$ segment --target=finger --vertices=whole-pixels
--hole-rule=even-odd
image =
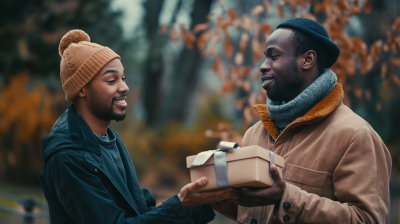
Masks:
[[[200,188],[200,187],[205,185],[208,181],[206,177],[202,177],[196,180],[196,181],[192,183],[187,185],[187,187],[189,190],[190,191],[198,191],[196,190]]]
[[[276,182],[281,182],[283,181],[277,168],[275,164],[271,166],[271,172]]]

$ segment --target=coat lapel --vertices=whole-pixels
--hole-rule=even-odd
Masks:
[[[141,214],[138,209],[136,204],[132,197],[130,192],[128,188],[117,169],[118,168],[114,168],[115,165],[108,156],[107,156],[104,151],[101,156],[99,156],[89,153],[85,153],[85,158],[90,164],[98,169],[105,174],[105,175],[110,181],[114,186],[121,194],[130,205],[135,211],[137,214]]]

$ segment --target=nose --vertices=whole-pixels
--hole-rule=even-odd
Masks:
[[[270,71],[271,70],[271,66],[269,62],[267,61],[269,60],[265,60],[263,64],[261,65],[260,69],[259,69],[261,73],[266,73]]]
[[[118,89],[119,92],[123,93],[127,93],[129,90],[129,88],[125,81],[121,81],[120,83],[121,83]]]

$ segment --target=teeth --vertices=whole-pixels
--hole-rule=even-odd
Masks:
[[[268,81],[267,80],[262,83],[264,84]]]
[[[116,103],[123,104],[125,103],[125,100],[119,100],[115,101]]]

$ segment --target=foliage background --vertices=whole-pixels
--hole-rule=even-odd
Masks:
[[[387,145],[393,158],[393,168],[391,184],[391,205],[390,223],[400,223],[400,203],[400,137],[400,95],[397,90],[400,85],[399,77],[400,25],[400,2],[392,0],[233,0],[68,0],[5,0],[0,2],[0,137],[0,190],[7,190],[19,195],[43,198],[40,194],[25,192],[41,192],[38,178],[41,168],[40,138],[46,136],[58,117],[69,105],[64,99],[59,76],[60,57],[57,50],[60,39],[69,29],[82,29],[90,35],[92,41],[110,47],[121,56],[130,89],[128,100],[128,117],[122,122],[112,123],[112,127],[118,131],[127,147],[137,170],[141,187],[148,187],[159,203],[178,192],[180,188],[189,182],[188,171],[185,167],[185,157],[206,150],[215,148],[221,139],[240,143],[245,130],[259,119],[251,105],[265,102],[266,92],[261,90],[258,69],[263,60],[262,51],[265,40],[280,22],[295,17],[307,17],[318,21],[325,26],[331,37],[341,48],[341,55],[338,61],[332,68],[345,88],[346,96],[344,103],[371,124]],[[14,218],[0,212],[0,221],[15,222]],[[8,203],[7,206],[22,209],[17,203]],[[221,217],[215,222],[228,222]]]

